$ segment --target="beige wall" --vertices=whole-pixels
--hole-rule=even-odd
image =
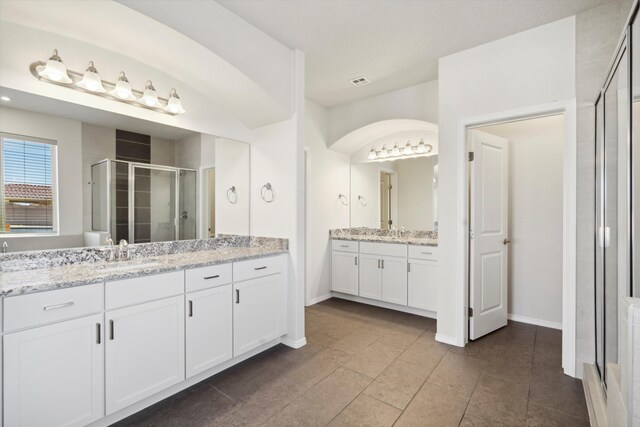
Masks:
[[[563,163],[564,120],[562,115],[484,127],[479,130],[505,138],[509,141],[509,187],[508,236],[510,240],[508,266],[508,312],[516,320],[558,328],[562,327],[563,243]]]

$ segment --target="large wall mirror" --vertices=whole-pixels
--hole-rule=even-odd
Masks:
[[[4,102],[0,109],[0,243],[9,251],[104,245],[110,236],[114,242],[124,239],[131,243],[141,243],[215,237],[221,234],[249,234],[250,145],[246,143],[119,115],[13,91],[10,102]]]
[[[397,136],[386,143],[379,142],[364,147],[351,156],[351,194],[350,207],[351,227],[364,227],[385,230],[438,231],[437,207],[438,201],[438,173],[437,132]]]

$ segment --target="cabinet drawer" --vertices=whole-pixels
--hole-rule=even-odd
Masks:
[[[350,252],[354,252],[354,253],[358,252],[358,241],[336,240],[332,240],[332,250],[337,251]]]
[[[54,322],[99,312],[104,309],[103,284],[96,284],[11,297],[4,298],[4,328],[5,332]]]
[[[409,245],[409,249],[408,250],[409,254],[409,258],[431,260],[438,260],[438,247],[432,246],[413,245]]]
[[[183,270],[179,271],[135,278],[116,281],[106,283],[105,288],[105,302],[106,310],[137,304],[177,295],[184,293],[184,276],[185,274]]]
[[[274,257],[270,257],[238,262],[233,264],[233,278],[234,282],[237,282],[279,273],[283,271],[283,256],[276,256]]]
[[[366,242],[360,242],[360,253],[367,254],[386,256],[407,257],[407,244],[384,243]]]
[[[223,264],[221,265],[216,265],[186,270],[185,281],[186,292],[196,291],[215,287],[231,283],[232,281],[232,264]]]

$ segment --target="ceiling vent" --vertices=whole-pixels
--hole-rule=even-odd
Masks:
[[[359,87],[370,84],[371,82],[367,78],[363,76],[359,76],[350,80],[353,85],[357,87]]]

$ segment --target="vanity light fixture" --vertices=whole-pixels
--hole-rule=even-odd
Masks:
[[[0,95],[0,100],[6,102],[10,102],[11,100],[12,99],[8,96],[3,96],[5,95],[1,96]]]
[[[39,75],[44,78],[54,82],[67,83],[73,83],[67,72],[67,69],[58,53],[57,49],[54,49],[53,54],[45,64],[41,64],[36,67],[36,70]]]
[[[112,95],[117,98],[121,100],[135,101],[135,96],[133,95],[131,86],[124,72],[120,72],[120,74],[114,88],[110,93]]]
[[[173,114],[181,114],[186,112],[182,106],[180,98],[177,93],[176,89],[172,88],[169,94],[167,105],[164,109]]]
[[[148,80],[145,85],[145,89],[142,96],[139,100],[141,103],[149,107],[156,107],[160,106],[157,93],[154,86],[150,80]]]
[[[143,91],[133,89],[123,71],[115,83],[102,80],[92,60],[84,73],[70,70],[65,66],[56,49],[47,62],[40,61],[30,64],[31,74],[39,80],[73,89],[136,106],[172,115],[182,114],[186,112],[182,106],[182,102],[176,90],[172,88],[167,99],[159,97],[155,88],[150,80],[148,80]]]
[[[413,146],[409,140],[401,150],[397,142],[392,149],[388,149],[385,144],[380,151],[377,151],[375,147],[372,147],[367,157],[367,160],[372,162],[374,161],[381,162],[407,158],[423,157],[432,155],[433,148],[431,144],[426,144],[422,138],[417,145]]]
[[[403,154],[406,155],[410,155],[414,154],[413,148],[410,141],[407,141],[407,143],[404,148]]]
[[[93,92],[104,93],[107,91],[102,84],[102,80],[97,70],[94,65],[93,61],[90,61],[81,81],[77,83],[78,86],[88,91]]]
[[[418,154],[425,154],[429,152],[430,150],[430,149],[428,150],[426,145],[425,144],[423,139],[421,139],[415,151],[417,155]]]
[[[378,158],[383,159],[385,159],[389,157],[389,151],[386,146],[387,145],[383,145],[383,146],[379,153],[378,154]]]

